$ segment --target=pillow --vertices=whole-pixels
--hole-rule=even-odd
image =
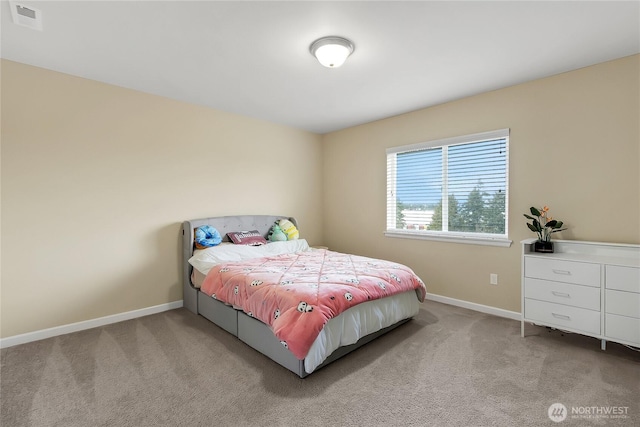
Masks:
[[[195,269],[205,275],[216,265],[229,262],[238,262],[248,259],[265,257],[307,251],[311,250],[305,238],[296,240],[290,241],[273,242],[266,245],[257,246],[237,245],[230,243],[223,243],[220,245],[201,250],[195,250],[193,255],[188,261]]]
[[[299,232],[296,227],[290,220],[286,219],[280,219],[278,223],[279,226],[286,235],[288,240],[294,240],[299,238]]]
[[[215,246],[221,243],[222,239],[221,235],[216,229],[209,225],[204,225],[195,229],[194,233],[194,237],[195,247],[199,249],[203,249],[207,247]]]
[[[256,229],[251,231],[247,231],[233,232],[227,233],[227,235],[231,241],[235,244],[255,246],[263,245],[267,243],[266,239]]]

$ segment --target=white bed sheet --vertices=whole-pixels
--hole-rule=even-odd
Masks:
[[[339,347],[356,343],[359,339],[369,334],[392,325],[402,320],[417,315],[419,311],[419,302],[414,290],[359,304],[345,311],[338,316],[329,320],[312,345],[305,359],[305,371],[310,374],[328,357]]]
[[[250,259],[293,253],[312,250],[305,239],[296,239],[287,241],[271,242],[265,245],[254,246],[223,243],[219,245],[205,249],[198,249],[194,250],[193,255],[188,261],[194,268],[206,276],[212,267],[223,263],[234,262],[239,262]]]

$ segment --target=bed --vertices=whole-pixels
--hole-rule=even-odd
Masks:
[[[295,217],[264,215],[243,215],[205,218],[186,221],[182,224],[183,270],[183,305],[191,312],[201,315],[282,366],[303,378],[361,346],[408,321],[417,314],[426,292],[424,284],[409,268],[398,264],[319,249],[309,248],[303,234],[295,241],[269,243],[264,246],[248,248],[230,244],[227,233],[256,229],[261,236],[266,237],[274,224],[281,219],[287,219],[297,227]],[[372,292],[351,292],[349,279],[340,286],[345,286],[346,292],[340,291],[340,314],[332,315],[335,307],[327,308],[316,305],[317,301],[307,298],[308,303],[301,300],[297,308],[288,310],[278,320],[279,310],[275,310],[276,322],[283,322],[285,316],[300,316],[296,319],[326,318],[313,338],[308,338],[305,346],[295,345],[297,337],[283,340],[283,328],[277,328],[274,319],[260,318],[259,305],[253,313],[230,300],[234,295],[216,295],[215,286],[219,286],[217,293],[222,293],[224,275],[247,282],[247,292],[265,292],[277,292],[291,288],[296,291],[303,287],[289,280],[282,280],[283,274],[299,270],[313,270],[313,263],[320,263],[324,273],[319,276],[322,280],[331,279],[331,273],[345,273],[330,265],[349,265],[365,261],[375,271],[383,271],[388,266],[399,275],[409,271],[411,285],[402,275],[405,288],[398,288],[391,296],[389,291],[402,281],[394,274],[387,273],[388,282],[376,279],[380,294],[371,298]],[[203,226],[210,226],[219,231],[223,241],[219,247],[199,250],[194,247],[194,231]],[[279,271],[283,271],[277,276],[281,282],[269,289],[262,280],[255,280],[254,274]],[[320,295],[317,288],[325,289],[329,287],[318,280],[318,284],[308,283],[305,287]],[[239,264],[235,253],[241,251],[249,265]],[[220,259],[210,254],[214,250],[225,255]],[[258,300],[264,305],[271,304],[266,297]],[[264,310],[271,312],[281,301],[272,307]],[[239,275],[239,271],[246,271],[246,277]],[[256,293],[253,300],[262,296]],[[331,284],[334,290],[338,285]],[[239,293],[236,285],[235,294]]]

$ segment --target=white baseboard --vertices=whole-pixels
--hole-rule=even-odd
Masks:
[[[181,300],[173,302],[145,308],[103,317],[41,330],[0,339],[0,348],[4,348],[27,343],[57,336],[89,329],[115,323],[158,313],[182,307],[184,302]]]
[[[456,306],[468,309],[493,315],[519,321],[521,320],[521,313],[484,305],[456,299],[435,294],[426,293],[426,299],[442,303]]]
[[[180,300],[173,302],[146,308],[70,324],[0,339],[0,348],[5,348],[62,335],[102,326],[158,313],[182,307],[184,302]],[[522,317],[520,313],[443,296],[427,293],[426,299],[489,314],[520,321]]]

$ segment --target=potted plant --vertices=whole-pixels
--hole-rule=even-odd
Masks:
[[[549,208],[546,206],[540,209],[533,207],[530,208],[531,215],[524,214],[524,216],[533,221],[530,223],[526,223],[529,229],[538,234],[538,240],[534,244],[534,251],[550,253],[554,252],[553,243],[551,240],[551,234],[554,233],[565,230],[567,228],[562,228],[563,222],[554,219],[548,215]]]

